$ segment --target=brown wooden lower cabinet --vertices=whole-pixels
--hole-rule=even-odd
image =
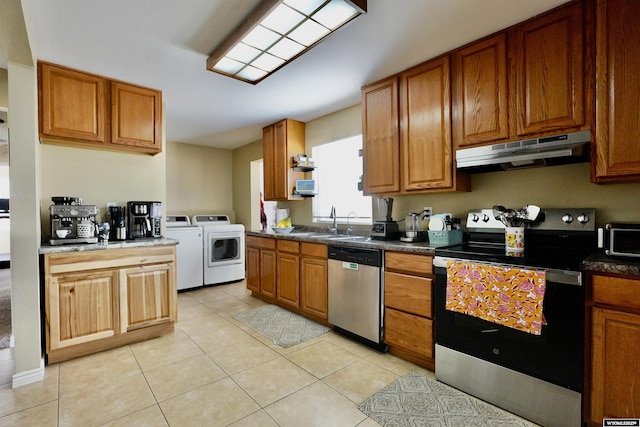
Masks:
[[[300,307],[304,313],[311,315],[324,320],[328,320],[328,245],[303,242],[301,246],[300,272],[301,276],[301,302]]]
[[[76,252],[51,253],[43,255],[43,270],[46,326],[45,330],[47,361],[53,363],[111,348],[172,332],[177,318],[177,296],[175,262],[175,245]]]
[[[327,245],[323,244],[248,235],[246,239],[246,249],[247,288],[252,291],[253,295],[327,325],[328,309],[327,281],[328,275]]]
[[[254,295],[259,296],[270,301],[276,299],[276,243],[275,239],[262,237],[250,236],[246,236],[246,281],[247,287]]]
[[[640,278],[613,275],[587,274],[588,295],[592,297],[587,302],[588,317],[587,330],[590,334],[586,351],[589,362],[586,370],[585,385],[589,388],[584,400],[586,405],[585,416],[590,426],[601,426],[604,418],[640,418]]]
[[[389,351],[403,358],[430,369],[435,367],[434,356],[432,291],[432,256],[385,251],[384,292],[385,309],[384,322],[384,342],[389,345]]]

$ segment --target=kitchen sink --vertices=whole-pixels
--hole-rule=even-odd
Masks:
[[[329,240],[346,241],[364,240],[365,241],[369,239],[368,237],[364,236],[331,236],[333,237],[328,237]]]

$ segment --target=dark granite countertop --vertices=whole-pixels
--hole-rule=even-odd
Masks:
[[[88,251],[128,248],[152,246],[171,245],[178,244],[178,240],[168,238],[150,239],[141,239],[133,240],[108,242],[107,244],[102,243],[90,244],[83,243],[79,244],[57,245],[51,245],[47,243],[43,243],[39,249],[39,254]]]
[[[327,236],[331,234],[327,232],[298,232],[294,230],[291,234],[278,234],[271,231],[245,231],[248,236],[264,237],[288,240],[292,240],[315,243],[376,249],[427,255],[434,255],[436,247],[442,247],[447,245],[442,245],[432,244],[428,242],[403,242],[398,240],[388,241],[371,239],[366,236],[358,236],[359,238],[351,240],[346,236],[341,236],[345,239],[333,239],[329,237],[316,237],[320,235]]]
[[[640,276],[640,258],[636,260],[632,258],[616,258],[608,256],[602,252],[596,252],[583,261],[583,270],[606,273],[622,274]]]

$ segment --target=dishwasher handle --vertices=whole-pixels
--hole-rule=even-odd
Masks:
[[[382,266],[382,251],[377,249],[369,249],[356,247],[329,245],[328,250],[328,259],[343,261],[365,265],[380,267]]]

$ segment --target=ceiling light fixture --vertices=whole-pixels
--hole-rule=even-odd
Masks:
[[[328,35],[356,17],[367,12],[367,0],[263,0],[235,30],[211,53],[207,60],[207,69],[211,71],[254,84],[258,83],[317,44]]]

